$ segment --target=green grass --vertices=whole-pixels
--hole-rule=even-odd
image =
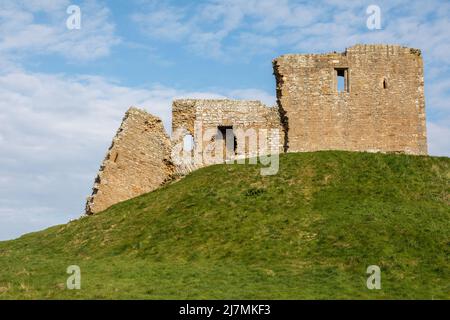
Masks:
[[[163,299],[417,299],[450,299],[450,281],[450,158],[445,158],[341,152],[317,152],[282,155],[278,175],[262,177],[258,165],[216,165],[199,170],[179,181],[156,191],[116,205],[97,215],[23,236],[19,239],[0,243],[0,299],[79,299],[83,298],[106,299],[114,298]],[[80,265],[82,278],[82,290],[66,290],[65,285],[67,277],[66,268],[70,265]],[[366,267],[377,264],[381,269],[382,290],[368,290],[366,286]]]

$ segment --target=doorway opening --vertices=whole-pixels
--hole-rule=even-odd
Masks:
[[[237,141],[236,136],[233,131],[233,126],[218,126],[217,134],[217,138],[218,140],[222,140],[224,143],[224,156],[226,157],[230,155],[236,155],[237,147]]]

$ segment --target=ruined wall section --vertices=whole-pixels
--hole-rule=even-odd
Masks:
[[[404,47],[388,45],[355,45],[343,53],[292,55],[283,55],[273,61],[274,71],[277,83],[277,98],[286,134],[286,150],[293,152],[337,149],[339,150],[364,151],[401,152],[412,154],[427,154],[425,116],[424,87],[422,56],[419,50]],[[339,93],[337,89],[336,69],[347,70],[348,89]]]
[[[166,134],[161,120],[137,108],[130,108],[126,113],[121,125],[101,166],[94,185],[92,195],[88,198],[86,206],[86,214],[92,214],[97,213],[106,209],[112,205],[151,191],[157,188],[170,178],[174,171],[174,167],[170,159],[171,147],[170,139]]]
[[[247,129],[253,129],[258,136],[261,129],[268,130],[267,145],[267,150],[277,150],[277,152],[283,152],[284,135],[282,126],[280,124],[280,118],[278,108],[274,107],[268,107],[259,101],[232,100],[226,99],[184,99],[174,101],[173,106],[172,123],[173,137],[175,137],[175,131],[181,128],[185,128],[187,132],[193,136],[194,140],[194,157],[205,160],[205,152],[208,152],[207,148],[211,141],[207,139],[204,139],[207,132],[216,130],[220,126],[233,126],[233,131],[242,130],[248,133]],[[243,157],[249,157],[257,155],[247,148],[245,149],[246,154],[240,155]],[[181,143],[182,137],[178,136],[173,140],[173,144]],[[273,129],[278,129],[278,135],[276,139],[272,135]],[[211,164],[206,160],[204,164]],[[199,166],[197,162],[196,168]]]

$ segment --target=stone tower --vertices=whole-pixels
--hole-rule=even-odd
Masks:
[[[401,152],[411,154],[427,154],[424,93],[423,63],[420,50],[392,45],[356,45],[347,49],[344,53],[283,55],[273,61],[274,70],[277,86],[277,97],[285,132],[285,151],[294,152],[324,150],[374,151],[389,152]]]

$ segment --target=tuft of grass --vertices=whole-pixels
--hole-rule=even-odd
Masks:
[[[450,299],[450,208],[450,158],[327,151],[281,155],[279,174],[261,177],[259,165],[216,165],[196,171],[179,181],[150,193],[116,205],[99,214],[0,243],[0,299],[229,299]],[[381,269],[382,290],[369,290],[366,286],[368,265],[378,265]],[[81,290],[68,290],[66,268],[77,264],[81,269]]]

